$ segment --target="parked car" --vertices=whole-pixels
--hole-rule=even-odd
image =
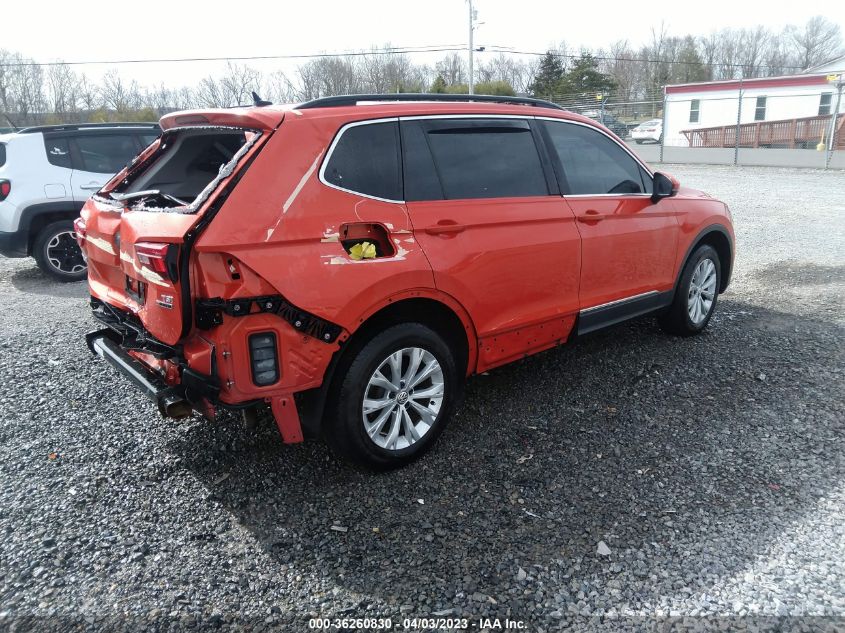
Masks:
[[[637,144],[641,144],[647,141],[652,141],[658,143],[662,140],[663,121],[660,119],[654,119],[638,124],[631,132],[631,137]]]
[[[256,107],[171,113],[162,118],[163,136],[86,203],[75,228],[88,259],[91,308],[104,327],[86,337],[90,348],[134,382],[166,416],[183,417],[198,411],[211,419],[220,408],[241,411],[248,419],[269,408],[286,443],[322,435],[339,454],[374,467],[397,467],[424,453],[441,433],[458,403],[465,378],[634,317],[655,312],[664,330],[687,337],[705,329],[733,270],[734,236],[727,205],[651,169],[614,136],[593,121],[546,102],[523,98],[449,95],[370,95],[319,99],[293,107]]]
[[[145,147],[159,136],[159,124],[111,123],[32,127],[10,134],[0,136],[0,253],[8,257],[33,257],[43,271],[59,281],[79,281],[87,275],[86,264],[73,234],[73,223],[86,199],[108,181]]]
[[[600,123],[610,130],[619,137],[624,139],[629,135],[629,125],[618,119],[608,112],[597,110],[590,110],[592,111],[585,112],[584,115]]]

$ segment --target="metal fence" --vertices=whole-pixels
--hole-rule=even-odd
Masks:
[[[845,75],[825,86],[787,88],[755,87],[753,82],[745,85],[739,80],[736,86],[717,91],[709,90],[675,92],[670,89],[666,93],[639,100],[624,100],[598,95],[551,95],[551,100],[569,109],[600,121],[622,138],[642,145],[637,148],[649,160],[657,162],[711,162],[721,164],[754,164],[845,168],[845,97],[843,91]],[[646,121],[652,121],[653,134],[638,134],[636,127]]]

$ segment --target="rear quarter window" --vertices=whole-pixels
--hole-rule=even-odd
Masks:
[[[54,137],[45,135],[44,139],[44,143],[47,160],[53,165],[69,169],[72,168],[71,156],[68,139],[65,137]]]
[[[6,146],[4,143],[0,143],[0,167],[4,166],[6,162]]]
[[[345,190],[387,200],[403,200],[398,122],[394,121],[353,125],[342,130],[323,169],[322,176],[326,183]]]

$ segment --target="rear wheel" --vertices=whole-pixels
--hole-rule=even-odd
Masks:
[[[416,322],[392,326],[376,335],[338,369],[340,383],[334,391],[327,432],[327,441],[336,453],[349,460],[369,467],[383,469],[402,466],[417,458],[430,448],[444,428],[452,412],[460,387],[454,356],[444,340],[430,328]]]
[[[669,309],[658,318],[662,328],[669,333],[685,336],[697,334],[705,329],[716,307],[721,278],[720,260],[716,251],[710,245],[702,245],[694,251],[686,263],[677,288],[673,302]]]
[[[52,223],[47,226],[37,235],[33,245],[33,255],[40,269],[56,280],[64,282],[79,281],[85,279],[87,274],[87,266],[81,250],[76,240],[76,235],[71,219]]]
[[[643,139],[635,139],[635,142],[638,144],[643,144]]]

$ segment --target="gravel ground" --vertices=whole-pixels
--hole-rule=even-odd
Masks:
[[[91,328],[84,284],[58,285],[46,280],[28,259],[0,261],[0,629],[67,630],[134,628],[155,622],[159,630],[234,626],[305,631],[308,617],[391,617],[397,629],[406,616],[471,616],[472,631],[484,629],[475,617],[511,617],[533,632],[567,628],[638,630],[686,627],[839,630],[845,625],[845,454],[843,320],[845,289],[845,179],[841,172],[673,165],[674,175],[729,202],[735,216],[739,250],[736,274],[706,334],[685,340],[665,336],[647,318],[472,379],[464,406],[433,452],[411,467],[388,474],[363,474],[338,463],[321,443],[284,447],[270,425],[250,432],[235,424],[166,421],[111,368],[89,356],[81,336]]]

